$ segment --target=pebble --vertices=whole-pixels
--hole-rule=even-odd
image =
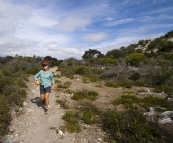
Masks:
[[[102,138],[98,138],[98,141],[102,142]]]
[[[61,136],[65,135],[64,134],[62,130],[58,130],[58,134]]]
[[[23,102],[23,105],[26,106],[28,104],[25,102]]]
[[[7,135],[7,137],[5,141],[5,143],[13,143],[14,139],[14,136],[11,135]]]

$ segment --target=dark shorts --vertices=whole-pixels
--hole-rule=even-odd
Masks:
[[[50,86],[45,88],[44,87],[43,85],[40,85],[40,94],[51,93],[51,87]]]

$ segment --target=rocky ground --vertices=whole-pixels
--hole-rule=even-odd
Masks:
[[[75,133],[71,134],[67,132],[63,133],[60,128],[65,122],[60,118],[65,114],[66,110],[57,105],[56,100],[65,98],[68,100],[68,104],[72,107],[75,101],[71,99],[70,95],[61,91],[55,90],[51,92],[50,99],[50,104],[49,108],[48,115],[45,115],[42,105],[39,101],[39,87],[34,84],[32,75],[29,79],[27,93],[27,98],[24,104],[23,108],[19,108],[19,113],[18,111],[19,116],[16,116],[16,111],[12,111],[13,120],[12,120],[10,128],[10,132],[6,138],[6,143],[97,143],[104,142],[104,138],[105,134],[101,129],[100,125],[86,125],[82,124],[83,128],[81,133]],[[98,92],[99,96],[95,103],[98,107],[103,109],[106,108],[111,108],[112,106],[110,103],[111,100],[122,95],[124,93],[130,92],[136,94],[138,93],[136,92],[142,88],[138,87],[134,87],[131,89],[106,87],[103,82],[95,83],[90,82],[88,83],[83,83],[82,76],[76,75],[74,79],[69,79],[65,77],[61,77],[62,83],[70,80],[71,84],[70,89],[74,91],[82,88],[90,90],[94,90]],[[58,74],[56,67],[50,69],[55,75]],[[95,86],[97,85],[102,85],[101,88]],[[121,110],[121,108],[118,109]],[[161,95],[164,96],[166,95]]]

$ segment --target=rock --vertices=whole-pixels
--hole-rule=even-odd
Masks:
[[[102,138],[98,138],[97,140],[101,142],[102,142]]]
[[[10,135],[9,134],[6,138],[5,143],[13,143],[14,141],[14,136]]]
[[[23,105],[26,106],[28,104],[25,102],[23,102]]]
[[[19,110],[22,111],[24,109],[20,107]]]
[[[65,135],[64,134],[62,130],[58,130],[58,134],[61,136]]]

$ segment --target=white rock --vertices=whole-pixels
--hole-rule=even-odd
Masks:
[[[28,104],[25,102],[23,102],[23,105],[26,106]]]
[[[58,130],[58,134],[61,136],[65,135],[64,134],[62,130]]]
[[[18,137],[18,134],[15,134],[15,137]]]
[[[24,109],[20,107],[19,110],[22,111]]]
[[[102,142],[102,139],[100,138],[98,138],[98,141]]]
[[[13,132],[13,129],[10,129],[10,132]]]

